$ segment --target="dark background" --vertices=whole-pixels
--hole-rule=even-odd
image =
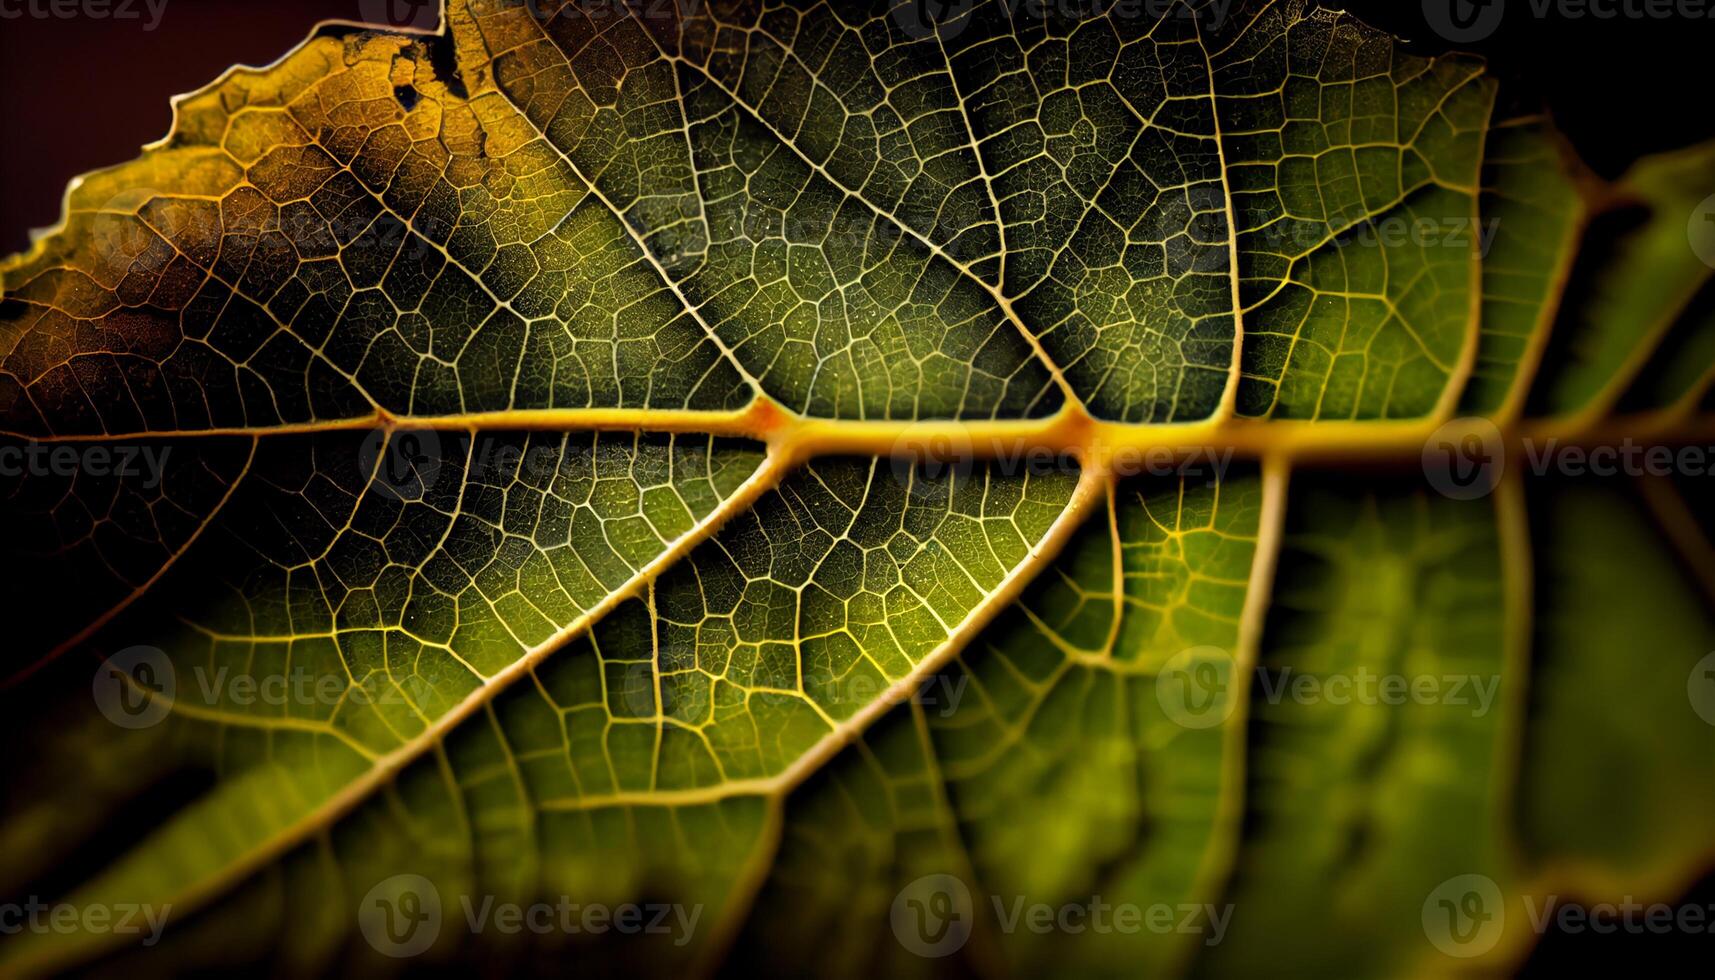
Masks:
[[[73,175],[136,157],[139,146],[165,135],[171,121],[168,97],[200,88],[234,63],[257,65],[277,60],[321,19],[358,19],[386,6],[387,0],[167,0],[158,27],[145,32],[145,19],[0,19],[0,244],[0,254],[26,247],[29,229],[56,223],[65,186]],[[1588,163],[1603,176],[1616,176],[1637,156],[1715,137],[1715,61],[1715,20],[1618,21],[1533,17],[1530,0],[1511,0],[1498,32],[1483,42],[1462,46],[1485,56],[1514,92],[1533,92],[1547,104]],[[1551,935],[1535,950],[1525,974],[1555,977],[1567,966],[1598,969],[1661,962],[1662,955],[1707,962],[1712,936],[1599,936]],[[1432,53],[1452,48],[1429,28],[1422,0],[1346,0],[1334,3]],[[1706,879],[1682,901],[1715,904],[1715,879]],[[403,10],[419,0],[399,0]]]
[[[56,224],[67,182],[78,174],[133,159],[141,146],[165,136],[171,123],[170,96],[200,89],[233,64],[261,65],[276,61],[324,19],[360,19],[361,12],[378,6],[370,0],[166,0],[156,29],[144,30],[149,15],[140,0],[131,0],[139,18],[0,19],[0,247],[0,255],[27,247],[29,230]],[[16,10],[29,0],[14,0],[7,8]]]
[[[0,244],[0,254],[26,246],[28,230],[57,222],[64,186],[76,174],[133,158],[139,146],[163,136],[170,125],[169,96],[196,90],[233,63],[263,64],[276,60],[323,18],[358,19],[395,3],[402,11],[423,0],[166,0],[157,29],[145,31],[146,18],[0,19]],[[1539,90],[1586,159],[1601,173],[1613,177],[1637,155],[1715,136],[1715,115],[1707,103],[1715,88],[1710,58],[1715,41],[1715,21],[1613,21],[1533,17],[1531,0],[1511,0],[1497,33],[1470,48],[1486,56],[1505,79]],[[1433,53],[1448,48],[1426,24],[1423,0],[1347,0],[1337,4]]]

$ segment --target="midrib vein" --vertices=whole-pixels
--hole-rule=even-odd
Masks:
[[[736,411],[607,408],[527,409],[416,417],[379,413],[350,418],[271,426],[60,434],[0,432],[0,437],[43,444],[275,436],[337,432],[423,430],[465,433],[545,431],[666,433],[755,440],[789,445],[796,461],[831,455],[912,456],[934,447],[951,447],[958,459],[1014,461],[1031,451],[1048,450],[1097,459],[1150,451],[1231,453],[1250,460],[1279,455],[1292,460],[1405,459],[1419,455],[1442,419],[1316,421],[1233,418],[1181,423],[1122,423],[1099,420],[1077,405],[1066,405],[1052,415],[1013,419],[868,420],[800,416],[765,395]],[[1715,439],[1715,416],[1686,414],[1679,405],[1660,410],[1588,419],[1549,418],[1500,420],[1496,428],[1510,448],[1528,441],[1594,446],[1633,442],[1668,444]]]

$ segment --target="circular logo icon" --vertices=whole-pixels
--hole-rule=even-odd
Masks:
[[[890,453],[890,464],[895,477],[911,496],[919,498],[938,498],[970,477],[975,466],[973,446],[969,437],[961,430],[923,434],[906,434],[895,443]]]
[[[1693,212],[1687,229],[1688,239],[1693,251],[1702,262],[1715,269],[1715,194],[1703,200]]]
[[[974,0],[901,0],[892,10],[893,19],[906,35],[917,40],[937,35],[944,40],[955,37],[969,25],[970,19],[967,15],[973,6]]]
[[[432,430],[418,429],[387,430],[378,428],[366,438],[359,449],[358,462],[362,476],[378,491],[400,501],[420,501],[439,479],[443,461],[439,434]]]
[[[1715,725],[1715,651],[1704,657],[1695,665],[1687,679],[1687,694],[1693,709],[1707,724]]]
[[[150,646],[133,646],[120,651],[103,661],[93,680],[92,689],[98,710],[114,724],[130,729],[148,728],[158,723],[171,711],[176,691],[176,674],[172,662],[161,649]]]
[[[396,30],[434,32],[440,27],[441,0],[358,0],[359,20],[363,23]]]
[[[1499,483],[1505,464],[1504,442],[1498,427],[1486,418],[1472,417],[1452,420],[1436,430],[1425,443],[1422,456],[1423,471],[1430,485],[1444,496],[1457,500],[1472,500],[1488,495]]]
[[[1243,692],[1235,690],[1234,659],[1226,650],[1213,646],[1198,646],[1181,651],[1166,662],[1157,676],[1156,687],[1157,698],[1167,716],[1178,725],[1191,729],[1205,729],[1220,725],[1230,717]]]
[[[649,661],[627,663],[621,672],[618,682],[618,700],[624,711],[624,718],[652,718],[657,717],[654,662]]]
[[[970,891],[962,880],[950,874],[932,874],[915,879],[899,892],[891,906],[890,919],[892,930],[903,947],[914,954],[928,958],[945,957],[962,948],[968,940],[975,919]]]
[[[1453,43],[1472,43],[1488,38],[1497,30],[1504,16],[1505,0],[1423,0],[1423,11],[1428,25],[1441,37]]]
[[[397,874],[380,881],[365,894],[359,909],[359,925],[364,937],[375,950],[389,957],[404,958],[418,955],[432,945],[438,936],[442,922],[441,900],[437,889],[427,878],[416,874]]]
[[[94,271],[116,283],[132,272],[145,271],[168,262],[176,252],[143,218],[144,209],[160,195],[153,187],[134,187],[121,190],[97,208],[90,219],[88,238]]]
[[[1504,930],[1505,909],[1501,892],[1494,880],[1480,874],[1464,874],[1445,880],[1430,893],[1422,906],[1422,924],[1426,936],[1437,949],[1450,956],[1465,958],[1480,956],[1495,948]]]

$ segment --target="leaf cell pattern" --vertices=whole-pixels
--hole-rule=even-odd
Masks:
[[[382,954],[364,915],[409,888],[440,903],[422,965],[536,972],[573,958],[596,973],[1127,975],[1456,972],[1421,918],[1426,895],[1458,875],[1484,875],[1511,906],[1541,891],[1672,899],[1709,860],[1711,730],[1696,716],[1696,665],[1714,644],[1715,519],[1692,478],[1580,479],[1529,472],[1524,446],[1674,448],[1715,438],[1715,321],[1693,211],[1714,188],[1707,146],[1646,158],[1610,185],[1583,171],[1547,117],[1462,54],[1425,57],[1351,18],[1299,0],[1184,1],[1159,10],[804,0],[645,4],[449,0],[433,36],[327,24],[273,66],[236,69],[176,104],[173,131],[136,160],[77,180],[62,223],[0,269],[0,520],[17,582],[4,716],[18,745],[0,812],[0,896],[174,908],[158,947],[84,931],[26,933],[0,941],[0,973],[220,971],[266,959],[287,974],[374,972]],[[464,930],[466,909],[537,901],[669,909],[666,930]],[[1436,468],[1459,413],[1492,423],[1508,465],[1474,493]],[[1172,925],[1108,931],[1020,928],[1019,910],[1106,902],[1172,910]],[[966,895],[958,942],[925,958],[909,939],[910,902],[951,879]],[[1292,695],[1368,677],[1460,681],[1463,698],[1346,703]],[[1510,970],[1535,942],[1521,908],[1477,964]],[[115,725],[108,694],[154,722]]]

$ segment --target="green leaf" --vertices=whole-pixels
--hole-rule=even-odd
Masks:
[[[1532,497],[1534,533],[1546,543],[1538,558],[1536,632],[1540,656],[1521,772],[1522,842],[1527,856],[1536,866],[1561,867],[1604,888],[1647,889],[1683,879],[1709,847],[1715,786],[1709,778],[1709,752],[1715,741],[1706,718],[1682,709],[1689,682],[1698,691],[1704,659],[1715,644],[1709,581],[1688,581],[1676,549],[1704,547],[1700,533],[1669,518],[1652,520],[1651,509],[1673,510],[1677,491],[1665,485],[1646,490],[1586,481],[1579,485],[1545,482]],[[1599,614],[1606,603],[1628,611],[1624,618]],[[1707,714],[1707,700],[1693,704]]]
[[[1549,334],[1549,327],[1566,281],[1587,208],[1580,196],[1580,180],[1566,160],[1570,152],[1545,116],[1523,115],[1495,122],[1488,133],[1484,155],[1484,188],[1480,203],[1480,232],[1489,243],[1482,262],[1483,292],[1477,362],[1460,404],[1461,413],[1506,416],[1518,415]]]
[[[64,223],[0,266],[0,518],[13,584],[1,706],[12,742],[0,815],[0,907],[45,910],[0,942],[0,971],[371,973],[383,968],[750,974],[1392,975],[1515,968],[1538,939],[1527,910],[1544,899],[1674,901],[1709,861],[1715,524],[1697,455],[1715,430],[1715,322],[1696,215],[1715,186],[1706,146],[1645,159],[1613,186],[1586,174],[1547,118],[1462,54],[1425,57],[1347,16],[1294,0],[1042,12],[1003,4],[597,6],[455,0],[432,37],[327,24],[273,66],[237,69],[176,104],[173,131],[136,160],[74,182]],[[84,913],[130,908],[156,917],[128,932]],[[1449,927],[1473,895],[1503,916]],[[1575,473],[1609,451],[1623,476]]]
[[[1427,495],[1414,483],[1380,481],[1360,489],[1331,474],[1305,473],[1295,478],[1264,645],[1250,695],[1255,704],[1249,749],[1247,838],[1241,846],[1228,899],[1234,906],[1233,933],[1204,959],[1209,974],[1243,976],[1262,970],[1378,976],[1402,974],[1439,955],[1426,945],[1419,905],[1442,881],[1478,869],[1507,868],[1507,746],[1523,696],[1523,651],[1515,643],[1529,610],[1513,595],[1529,556],[1509,550],[1501,524],[1521,517],[1508,493],[1465,503]]]
[[[962,952],[980,969],[987,960],[1027,973],[1052,967],[1092,973],[1166,969],[1188,957],[1187,935],[1113,932],[1072,937],[1003,927],[1032,906],[1149,896],[1152,903],[1215,902],[1218,871],[1237,831],[1238,813],[1229,807],[1245,720],[1236,676],[1248,661],[1243,624],[1261,524],[1283,496],[1283,483],[1266,492],[1255,473],[1233,474],[1217,485],[1148,478],[1120,484],[1054,563],[988,632],[803,789],[787,808],[781,850],[741,944],[764,967],[768,950],[862,973],[883,966],[908,971],[921,948],[894,940],[901,912],[895,900],[923,876],[955,874],[973,895],[974,931]],[[1185,650],[1201,651],[1225,677],[1206,703],[1184,692]],[[824,921],[803,918],[823,909],[841,914]]]
[[[1573,272],[1571,289],[1548,347],[1541,380],[1532,397],[1533,414],[1601,414],[1612,408],[1710,277],[1711,269],[1687,241],[1704,230],[1690,227],[1701,202],[1715,190],[1710,166],[1715,149],[1706,146],[1642,160],[1607,195],[1609,208],[1596,217]]]

